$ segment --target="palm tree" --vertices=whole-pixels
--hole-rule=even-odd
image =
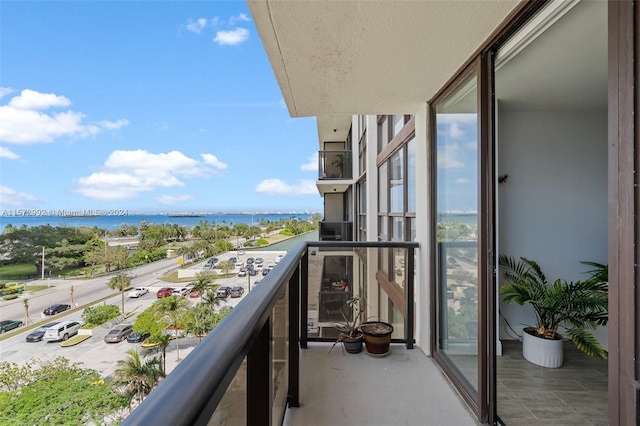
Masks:
[[[180,321],[191,305],[190,302],[182,297],[170,296],[159,300],[154,304],[156,311],[167,319],[170,325],[176,332],[176,339],[180,337],[178,333],[178,326]],[[179,360],[179,346],[176,341],[177,356]]]
[[[196,280],[190,283],[192,287],[192,291],[198,291],[200,295],[200,299],[202,300],[205,290],[211,287],[211,283],[213,282],[214,277],[209,271],[203,271],[196,274]]]
[[[185,331],[189,334],[196,335],[201,342],[203,336],[207,334],[216,326],[218,319],[216,315],[207,303],[200,303],[186,313],[184,321],[186,326]]]
[[[123,273],[120,274],[115,276],[108,282],[109,288],[120,291],[122,300],[122,313],[124,314],[125,310],[124,305],[124,290],[129,287],[132,279]]]
[[[127,359],[118,361],[118,368],[115,370],[113,383],[116,387],[124,390],[124,394],[129,400],[130,407],[134,401],[142,402],[145,397],[152,391],[161,378],[165,376],[164,371],[160,369],[160,359],[155,357],[143,362],[138,353],[133,349],[126,352],[129,356]]]
[[[204,295],[203,299],[209,306],[212,311],[213,311],[222,303],[221,299],[217,297],[217,294],[215,290],[211,289],[207,289],[206,293]]]
[[[144,355],[146,356],[151,354],[160,353],[161,357],[162,365],[162,374],[165,375],[166,373],[166,351],[169,345],[171,340],[171,335],[165,333],[161,333],[157,334],[153,334],[149,337],[148,341],[157,344],[145,350]]]

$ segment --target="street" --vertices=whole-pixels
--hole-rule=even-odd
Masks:
[[[11,336],[0,342],[0,361],[14,362],[20,364],[30,359],[51,360],[61,356],[95,370],[105,377],[111,375],[117,367],[117,360],[125,359],[127,350],[134,348],[141,352],[140,344],[134,344],[124,341],[120,343],[104,343],[103,338],[115,322],[111,321],[107,324],[93,329],[92,337],[75,346],[61,347],[60,342],[44,342],[26,343],[25,336],[33,330],[23,331],[24,327],[11,332]],[[82,308],[75,312],[64,312],[49,318],[42,315],[42,310],[53,303],[70,303],[70,290],[72,285],[74,290],[74,306],[79,307],[107,297],[103,303],[121,306],[121,297],[119,292],[109,289],[103,277],[87,280],[50,280],[51,288],[30,294],[24,294],[29,300],[29,312],[33,323],[81,319]],[[125,312],[135,312],[135,315],[122,322],[133,323],[137,315],[157,300],[156,293],[160,287],[185,287],[188,283],[173,284],[159,280],[163,274],[178,267],[177,258],[172,258],[148,264],[131,270],[133,275],[131,287],[148,287],[150,292],[140,298],[130,299],[125,296]],[[173,340],[167,350],[167,374],[200,342],[198,338],[187,337]],[[244,287],[245,292],[242,298],[226,298],[221,306],[236,306],[248,292],[249,287],[262,278],[262,273],[255,276],[238,277],[236,268],[234,277],[215,280],[213,284]],[[23,298],[13,300],[1,302],[1,319],[14,319],[25,320]],[[241,262],[248,257],[263,257],[265,265],[274,264],[278,255],[285,252],[268,252],[249,252],[241,257]],[[236,256],[236,252],[229,252],[217,257],[223,260]],[[205,262],[189,267],[195,273],[201,271]],[[200,298],[187,298],[191,303],[197,304]],[[33,284],[40,284],[40,280]]]

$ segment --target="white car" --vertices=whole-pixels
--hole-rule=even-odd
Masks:
[[[137,287],[139,288],[135,288],[128,293],[128,297],[131,298],[137,298],[142,296],[148,293],[148,289],[143,287]]]

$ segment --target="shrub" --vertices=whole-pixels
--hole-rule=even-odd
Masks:
[[[3,300],[12,300],[18,298],[18,295],[16,294],[9,294],[11,295],[7,295],[3,297]]]
[[[257,245],[260,246],[268,245],[269,244],[267,240],[263,239],[258,239],[256,242]]]
[[[82,318],[85,323],[98,324],[102,324],[120,315],[120,311],[118,307],[114,305],[98,305],[100,306],[90,307],[86,308],[82,314]]]
[[[281,231],[280,230],[280,234],[286,236],[288,236],[291,237],[296,235],[291,231],[286,229]]]

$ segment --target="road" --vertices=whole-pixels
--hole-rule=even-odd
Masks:
[[[108,324],[93,330],[93,337],[75,346],[69,347],[61,347],[59,342],[46,342],[26,343],[25,338],[30,331],[12,330],[11,336],[0,342],[0,361],[23,363],[30,359],[51,360],[62,355],[74,362],[82,363],[83,367],[96,370],[104,377],[111,375],[117,367],[117,360],[125,359],[127,349],[135,348],[141,352],[140,344],[133,344],[126,342],[108,344],[102,340],[112,325]],[[30,315],[35,323],[43,321],[80,320],[82,313],[81,308],[74,312],[67,312],[51,317],[44,317],[40,314],[44,308],[52,303],[69,303],[69,290],[73,284],[74,290],[74,301],[77,306],[82,306],[108,296],[104,303],[121,306],[121,295],[108,288],[104,277],[88,280],[51,280],[52,288],[28,295],[30,306]],[[155,262],[131,270],[134,275],[132,287],[150,287],[149,293],[137,299],[129,299],[125,297],[125,311],[139,313],[148,307],[157,299],[155,293],[160,287],[167,286],[179,287],[185,284],[173,285],[159,280],[163,274],[177,267],[177,258]],[[196,338],[183,338],[172,341],[167,352],[167,373],[171,371],[200,341]],[[0,307],[2,318],[24,319],[23,300],[17,299],[9,302],[5,301]],[[232,286],[242,286],[247,294],[249,286],[262,278],[260,274],[253,277],[234,277],[215,280],[216,284]],[[275,263],[277,256],[285,252],[247,252],[241,259],[248,257],[263,257],[266,265]],[[227,298],[221,307],[228,306],[236,306],[243,298]],[[236,255],[235,251],[218,257],[223,260]],[[190,267],[197,271],[202,269],[203,263]],[[200,300],[187,298],[191,303],[196,304]],[[135,315],[125,321],[130,322],[135,321]]]

